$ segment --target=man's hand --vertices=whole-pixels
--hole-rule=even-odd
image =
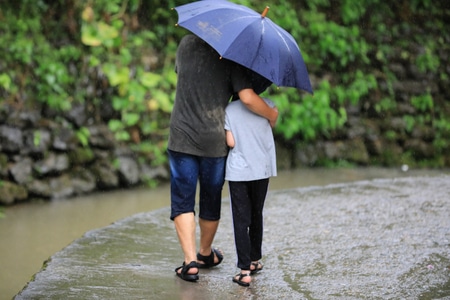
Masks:
[[[271,108],[275,111],[275,118],[269,120],[270,125],[273,129],[275,127],[278,117],[278,111],[277,107],[275,107]]]
[[[268,105],[261,97],[254,92],[251,88],[242,90],[238,94],[240,99],[245,106],[249,109],[255,113],[269,120],[269,122],[272,128],[274,127],[277,121],[278,116],[278,112],[277,108],[273,108]]]

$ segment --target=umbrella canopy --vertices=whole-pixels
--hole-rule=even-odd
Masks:
[[[212,46],[222,57],[236,62],[263,76],[278,86],[295,87],[313,93],[307,70],[299,48],[293,37],[285,30],[270,20],[266,15],[268,7],[260,14],[247,7],[223,0],[203,0],[175,7],[179,17],[177,25],[182,26],[198,36]]]

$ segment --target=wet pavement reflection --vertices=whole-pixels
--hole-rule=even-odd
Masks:
[[[368,180],[349,183],[270,191],[266,202],[263,253],[264,270],[255,276],[250,288],[240,287],[231,281],[232,275],[237,273],[229,200],[224,198],[222,220],[214,246],[224,249],[225,257],[223,263],[214,269],[200,271],[200,280],[196,283],[184,282],[174,275],[173,269],[180,264],[182,256],[172,224],[168,218],[169,208],[165,207],[154,211],[136,214],[105,227],[91,231],[54,255],[16,299],[448,299],[450,292],[450,175],[435,176]]]

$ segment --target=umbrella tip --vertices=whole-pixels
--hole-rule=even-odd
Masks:
[[[270,8],[269,6],[266,6],[264,10],[261,15],[262,18],[266,17],[267,14]]]

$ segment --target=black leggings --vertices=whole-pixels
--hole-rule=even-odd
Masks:
[[[237,182],[229,181],[229,186],[231,201],[235,242],[238,261],[237,262],[237,267],[244,270],[249,270],[252,261],[256,261],[262,258],[262,254],[261,250],[263,234],[263,208],[268,189],[269,179],[261,179],[261,180]]]

